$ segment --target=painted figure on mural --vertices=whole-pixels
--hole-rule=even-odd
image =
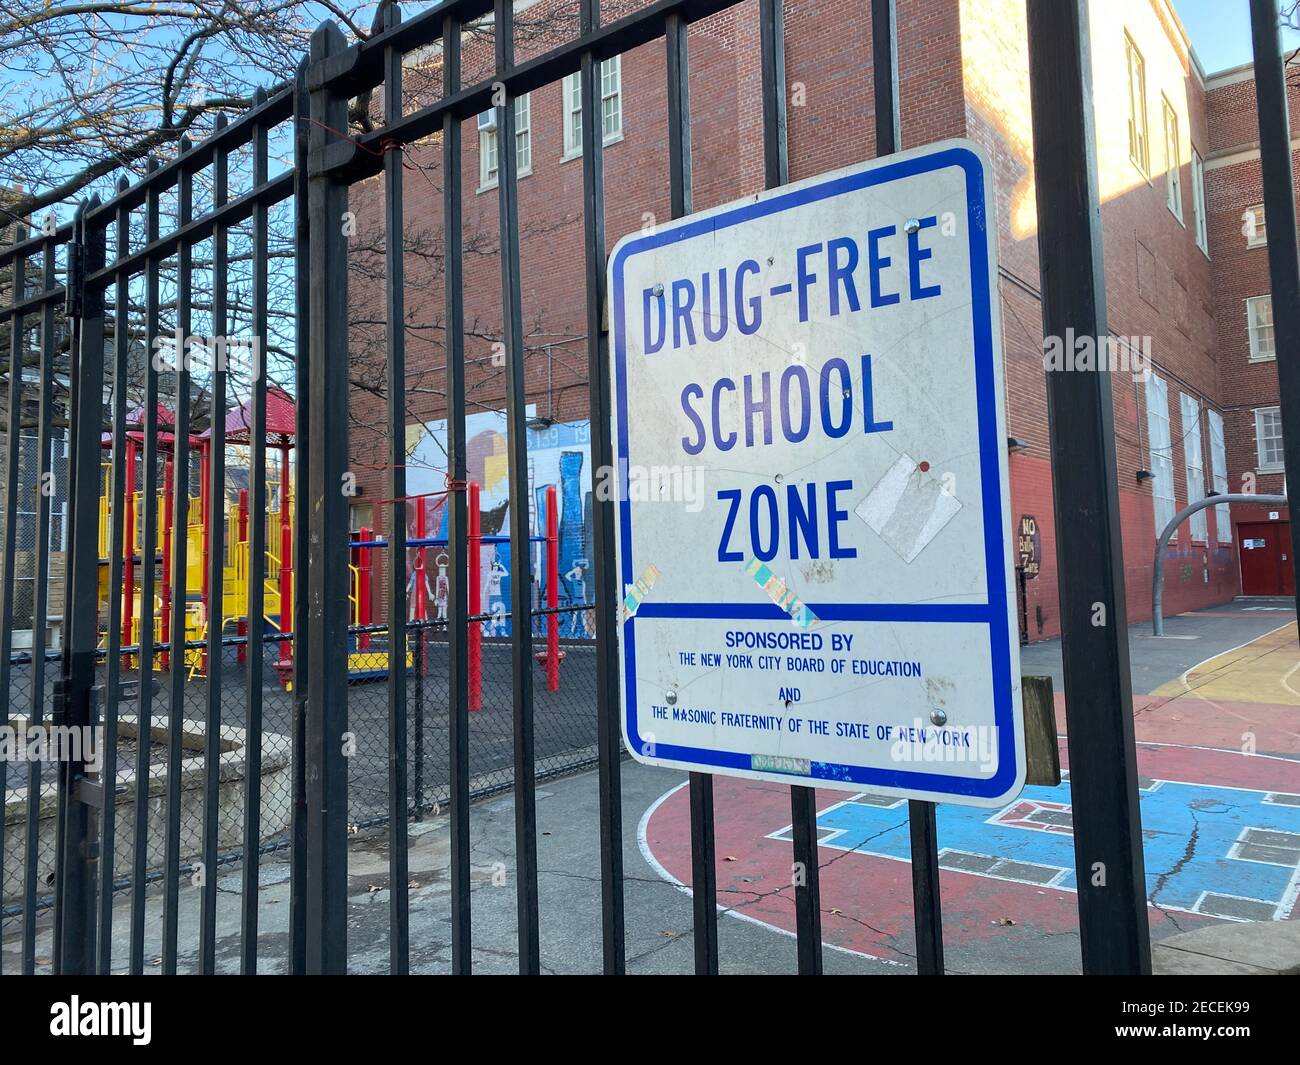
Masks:
[[[436,557],[437,573],[433,595],[436,609],[436,620],[444,622],[448,619],[449,579],[447,573],[448,557],[445,553],[441,553]]]

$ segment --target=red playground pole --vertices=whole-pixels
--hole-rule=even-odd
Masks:
[[[371,622],[372,593],[371,584],[371,548],[361,546],[358,550],[358,586],[357,625],[368,626]],[[362,651],[369,649],[371,637],[368,632],[358,633],[357,648]],[[364,543],[371,539],[371,530],[363,525],[358,534],[358,540]]]
[[[553,693],[559,691],[559,630],[558,615],[555,611],[558,606],[558,591],[559,575],[558,514],[556,488],[552,485],[547,487],[546,506],[547,539],[546,543],[547,557],[546,582],[547,586],[547,606],[551,611],[547,616],[547,690]]]
[[[288,447],[282,447],[280,466],[280,501],[279,505],[281,538],[280,553],[280,628],[282,632],[291,631],[292,627],[293,562],[292,555],[292,536],[289,518],[289,492]],[[286,684],[292,673],[292,640],[283,638],[280,642],[280,656],[276,667]],[[264,520],[264,516],[259,515],[256,520]]]
[[[427,548],[423,545],[417,548],[413,572],[413,615],[415,622],[427,622],[428,612],[426,566]],[[424,495],[416,498],[416,539],[421,540],[426,539],[427,499]],[[418,667],[421,676],[426,675],[426,657],[425,653],[427,631],[422,625],[418,630],[418,644],[421,652]]]
[[[210,446],[210,441],[202,441],[200,445],[200,496],[202,559],[201,598],[205,625],[209,626],[214,622],[210,615],[209,574],[209,558],[212,547],[209,541],[209,514],[211,503],[209,486],[210,465],[207,457]],[[207,676],[207,645],[205,640],[203,648],[200,652],[201,674]],[[188,511],[186,533],[188,537]],[[220,625],[220,618],[215,622]]]
[[[122,631],[121,640],[122,646],[131,646],[134,642],[132,635],[134,614],[135,561],[135,486],[136,442],[128,437],[125,450],[126,478],[124,507],[123,590]],[[123,655],[122,669],[130,669],[130,656]]]
[[[479,500],[480,489],[476,482],[470,481],[467,490],[468,530],[468,596],[467,609],[470,617],[475,619],[481,612],[480,568],[481,564],[481,534]],[[471,620],[467,626],[468,646],[468,677],[469,681],[468,706],[469,711],[480,711],[482,704],[481,622]]]
[[[238,544],[243,545],[248,545],[248,489],[240,489],[237,512],[238,518]],[[239,636],[246,637],[248,633],[248,619],[246,615],[237,622],[237,632]],[[237,660],[241,665],[247,661],[247,644],[243,643],[237,646]],[[247,574],[251,577],[251,558],[246,558]]]
[[[160,643],[164,648],[170,646],[170,606],[172,591],[171,552],[173,507],[169,505],[173,492],[173,460],[170,456],[165,463],[164,472],[163,545],[161,604]],[[159,657],[161,671],[167,671],[170,666],[169,651],[163,650]],[[153,545],[149,545],[150,555],[154,549]]]

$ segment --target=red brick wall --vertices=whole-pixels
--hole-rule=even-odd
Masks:
[[[1211,244],[1215,276],[1215,305],[1230,490],[1280,494],[1285,484],[1282,473],[1259,473],[1254,409],[1278,404],[1276,362],[1251,360],[1244,300],[1270,292],[1267,245],[1249,246],[1243,230],[1243,211],[1262,202],[1254,81],[1249,68],[1242,68],[1211,79],[1206,95],[1210,112],[1211,151],[1206,161]],[[1232,506],[1232,522],[1269,520],[1269,507]],[[1289,75],[1289,107],[1293,129],[1300,121],[1300,89],[1294,69]],[[1293,153],[1293,173],[1300,162],[1300,154]]]
[[[1108,315],[1113,334],[1149,337],[1157,371],[1169,382],[1176,504],[1187,501],[1177,393],[1188,390],[1225,414],[1231,456],[1241,454],[1235,395],[1219,370],[1217,332],[1230,336],[1230,304],[1217,253],[1224,224],[1217,170],[1209,174],[1212,254],[1209,260],[1193,244],[1191,145],[1208,159],[1249,120],[1216,112],[1163,0],[1135,0],[1131,5],[1093,4],[1092,30]],[[1054,526],[1045,392],[1023,0],[898,0],[903,147],[964,135],[980,141],[994,162],[1009,433],[1029,444],[1012,458],[1012,518],[1032,513],[1041,527],[1043,574],[1028,587],[1029,632],[1034,639],[1059,633]],[[519,181],[527,393],[540,413],[564,422],[588,416],[580,161],[563,160],[561,87],[554,84],[531,94],[532,173]],[[874,155],[869,6],[859,0],[800,0],[786,5],[790,177],[797,181]],[[748,1],[690,28],[694,206],[701,210],[762,188],[762,125],[756,0]],[[610,248],[625,233],[668,217],[663,42],[655,42],[622,57],[623,139],[605,149],[606,229]],[[408,421],[443,416],[440,143],[415,146],[405,176],[408,226],[438,254],[428,259],[407,253]],[[500,266],[495,250],[498,193],[479,192],[478,134],[472,121],[464,125],[466,354],[469,410],[504,407],[504,372],[491,364],[491,339],[500,333]],[[1147,467],[1145,397],[1126,374],[1114,382],[1116,449],[1130,618],[1149,618],[1154,520],[1150,486],[1135,479]],[[355,282],[350,302],[380,324],[356,332],[358,376],[370,375],[370,388],[354,387],[352,451],[366,498],[387,496],[382,401],[372,386],[382,378],[382,262],[354,247],[358,261],[374,278]],[[1191,544],[1184,532],[1167,572],[1169,608],[1186,609],[1225,600],[1238,591],[1234,552],[1216,548],[1211,516],[1209,545]],[[1124,31],[1133,36],[1147,61],[1148,120],[1153,174],[1148,183],[1116,145],[1126,116],[1115,108],[1115,84],[1124,85]],[[1160,93],[1169,97],[1180,117],[1184,225],[1165,208]],[[375,180],[352,190],[362,233],[380,231],[383,185]],[[466,44],[466,77],[488,76],[491,40]],[[567,0],[544,0],[527,13],[538,24],[553,10],[571,14]],[[1207,431],[1201,444],[1208,478],[1210,449]]]

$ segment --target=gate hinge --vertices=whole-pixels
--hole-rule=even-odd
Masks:
[[[84,317],[84,278],[83,245],[76,241],[70,241],[67,247],[67,259],[65,289],[65,314],[69,319]]]
[[[59,726],[65,723],[67,715],[67,681],[60,677],[55,679],[52,686],[51,707],[51,725]]]

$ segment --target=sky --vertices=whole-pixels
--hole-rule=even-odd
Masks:
[[[1209,74],[1253,61],[1248,0],[1174,0],[1174,5],[1205,73]],[[1300,32],[1288,29],[1283,32],[1283,47],[1300,48]],[[1280,6],[1285,12],[1294,6],[1294,0],[1283,0]]]

